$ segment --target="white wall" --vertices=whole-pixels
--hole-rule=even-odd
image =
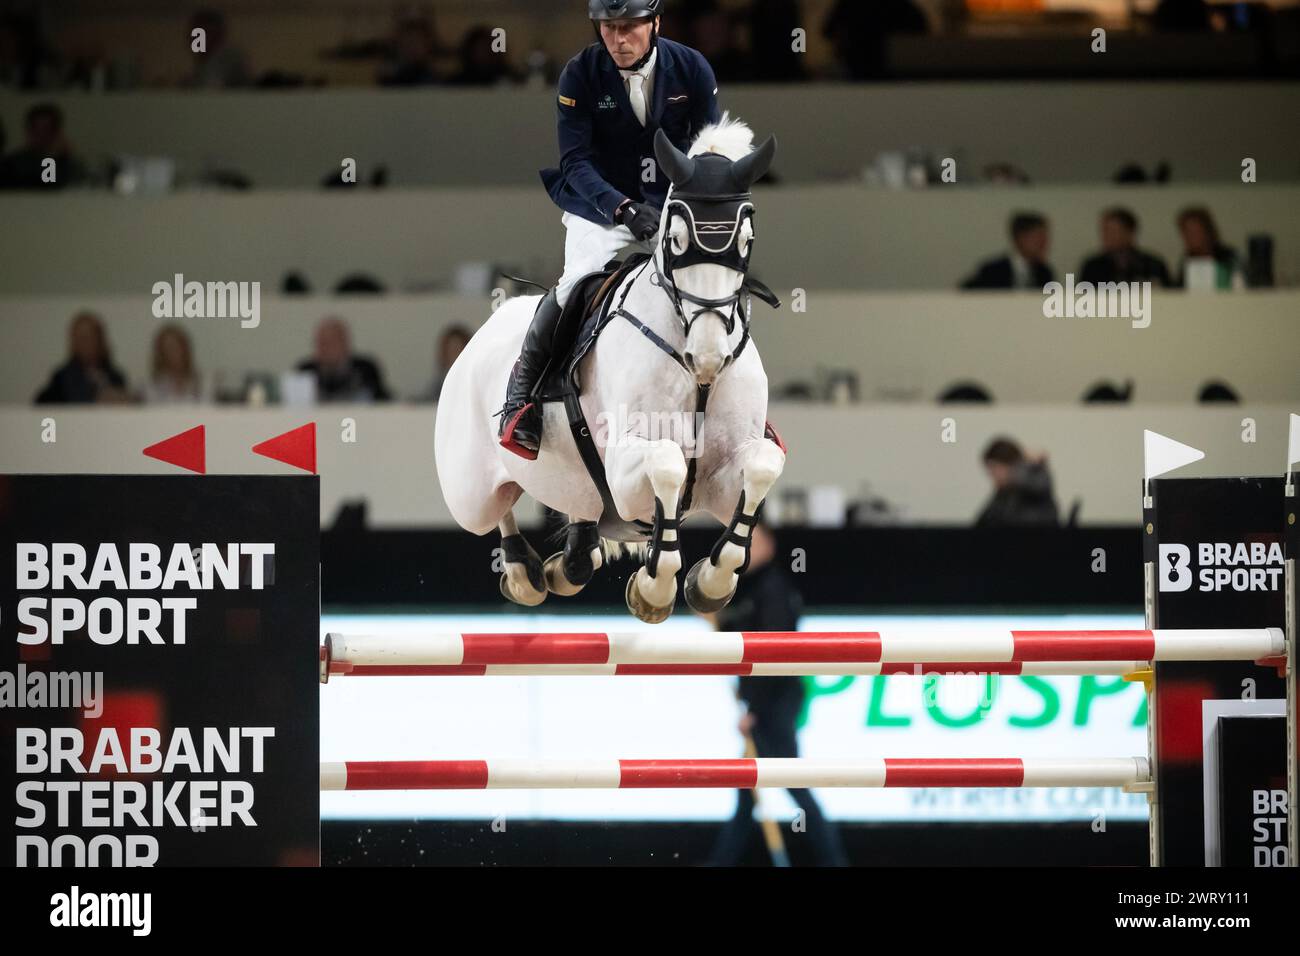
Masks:
[[[143,293],[178,272],[201,281],[262,281],[269,291],[277,289],[286,270],[303,270],[317,290],[329,290],[346,273],[360,269],[379,276],[390,289],[411,291],[449,285],[460,262],[492,262],[547,284],[559,276],[564,238],[559,212],[539,186],[390,191],[346,195],[300,192],[242,194],[187,193],[160,199],[127,199],[103,193],[4,196],[0,251],[0,293]],[[1059,273],[1077,270],[1083,258],[1098,249],[1097,220],[1102,209],[1119,203],[1131,207],[1142,221],[1139,244],[1164,256],[1173,269],[1182,250],[1174,219],[1185,205],[1206,204],[1216,213],[1224,239],[1244,254],[1247,234],[1267,231],[1275,236],[1277,284],[1300,285],[1300,187],[1264,184],[1208,187],[969,189],[962,186],[899,192],[850,185],[759,189],[754,272],[775,289],[951,289],[971,273],[979,260],[1006,250],[1006,224],[1013,210],[1036,209],[1050,217],[1053,233],[1051,260]]]
[[[1025,407],[969,408],[924,406],[856,408],[774,405],[769,412],[789,446],[790,456],[778,489],[838,486],[850,499],[865,492],[886,499],[908,523],[968,524],[991,491],[980,465],[981,450],[992,437],[1006,434],[1048,455],[1063,512],[1076,498],[1082,501],[1081,524],[1135,524],[1139,522],[1142,430],[1147,427],[1205,450],[1208,458],[1178,473],[1184,475],[1282,474],[1288,413],[1300,412],[1299,401],[1284,405],[1250,405],[1232,408],[1151,406],[1136,408]],[[317,422],[323,522],[328,523],[344,499],[368,498],[371,524],[378,527],[453,527],[440,493],[432,455],[434,408],[334,406],[312,410],[257,410],[205,407],[186,410],[30,409],[0,408],[0,473],[176,473],[178,469],[142,456],[142,448],[201,423],[206,426],[210,473],[286,474],[292,469],[251,454],[252,445],[312,420]],[[343,418],[355,421],[356,443],[341,442]],[[1256,422],[1255,442],[1242,441],[1244,419]],[[537,510],[530,504],[519,511],[523,524],[537,521]],[[953,419],[956,442],[943,441],[945,419]],[[43,441],[48,419],[54,422],[57,442]]]
[[[1293,121],[1298,86],[1281,82],[1004,82],[723,86],[720,105],[750,122],[761,135],[775,133],[782,143],[776,170],[792,184],[854,176],[878,151],[918,148],[959,159],[961,180],[975,183],[987,163],[1013,162],[1039,183],[1105,183],[1125,163],[1136,161],[1149,169],[1162,159],[1172,162],[1176,183],[1237,182],[1243,156],[1258,160],[1262,183],[1300,179],[1300,129]],[[260,187],[312,188],[345,157],[355,157],[365,171],[383,162],[399,185],[538,185],[536,169],[556,163],[555,104],[552,90],[386,90],[364,89],[233,92],[144,91],[126,94],[50,96],[65,109],[70,138],[95,162],[115,154],[174,155],[187,178],[213,167],[241,169]],[[0,119],[11,132],[21,129],[21,115],[34,98],[0,92]]]

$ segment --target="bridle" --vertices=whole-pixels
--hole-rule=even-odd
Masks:
[[[661,247],[662,271],[657,262],[654,282],[668,294],[685,334],[689,336],[694,322],[706,314],[716,314],[723,322],[728,335],[733,334],[753,249],[752,237],[748,248],[741,253],[741,233],[746,221],[752,225],[755,209],[751,192],[715,196],[692,193],[674,193],[665,205],[663,216],[665,222]],[[741,281],[732,295],[714,299],[701,297],[679,287],[674,278],[676,270],[699,264],[718,265],[741,275]],[[688,243],[680,255],[673,250],[673,219],[682,219],[688,227]],[[701,307],[687,318],[684,301]],[[747,330],[747,316],[742,320]]]
[[[756,213],[752,195],[749,191],[723,194],[675,191],[670,194],[663,211],[664,226],[659,258],[651,256],[647,263],[655,265],[650,283],[663,290],[669,299],[684,335],[688,338],[695,322],[705,314],[716,314],[722,321],[728,336],[732,335],[738,321],[743,333],[723,368],[735,363],[749,342],[753,294],[776,309],[781,303],[766,286],[747,275],[753,248],[752,235],[747,249],[741,252],[741,233],[746,222],[752,223]],[[706,298],[682,289],[675,280],[676,270],[698,264],[718,265],[740,274],[742,278],[733,294],[719,298]],[[635,275],[625,286],[614,314],[625,318],[686,371],[694,376],[694,370],[678,350],[624,308],[624,300],[637,279]],[[674,252],[672,238],[673,218],[681,218],[688,226],[686,248],[680,253]],[[688,317],[685,302],[700,307]]]

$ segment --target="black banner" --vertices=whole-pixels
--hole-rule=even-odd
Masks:
[[[316,865],[319,855],[317,642],[319,625],[318,478],[291,477],[0,476],[0,638],[6,648],[0,666],[0,847],[11,866]]]

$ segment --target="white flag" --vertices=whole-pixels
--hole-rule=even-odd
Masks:
[[[1144,430],[1144,478],[1151,479],[1206,457],[1204,452],[1149,430]]]

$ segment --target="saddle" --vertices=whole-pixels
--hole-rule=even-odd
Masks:
[[[535,397],[543,402],[564,400],[566,394],[580,391],[576,368],[594,344],[600,333],[608,323],[613,295],[628,275],[651,257],[645,253],[634,253],[626,261],[613,260],[602,270],[588,274],[576,284],[567,301],[557,325],[552,347],[552,357],[539,381]]]

